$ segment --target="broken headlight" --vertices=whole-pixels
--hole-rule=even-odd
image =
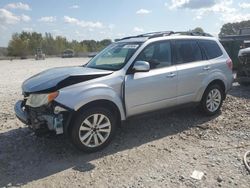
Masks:
[[[45,94],[30,94],[28,98],[27,97],[26,105],[33,107],[39,107],[47,104],[54,100],[59,94],[59,92],[58,91],[54,92]]]

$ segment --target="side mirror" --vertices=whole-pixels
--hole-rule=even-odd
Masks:
[[[136,61],[133,67],[133,71],[136,72],[148,72],[150,70],[150,66],[148,62],[144,61]]]

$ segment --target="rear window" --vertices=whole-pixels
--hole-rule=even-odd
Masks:
[[[193,62],[199,61],[203,60],[202,53],[199,46],[197,42],[193,40],[176,40],[175,43],[175,47],[176,63],[179,64]]]
[[[207,40],[202,40],[198,42],[200,43],[199,44],[204,51],[208,59],[211,59],[216,58],[222,55],[223,53],[219,46],[218,45],[215,41]]]

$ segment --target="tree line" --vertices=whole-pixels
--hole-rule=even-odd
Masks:
[[[60,55],[64,50],[69,49],[73,49],[76,54],[80,53],[97,52],[101,50],[113,42],[109,39],[105,39],[100,41],[90,40],[84,40],[80,42],[76,41],[77,40],[69,41],[64,37],[60,36],[53,37],[51,33],[45,33],[45,35],[40,34],[42,33],[32,32],[24,32],[24,31],[20,33],[14,33],[12,36],[11,40],[9,42],[7,50],[9,56],[15,56],[24,57],[35,54],[37,49],[42,49],[43,52],[47,55]]]
[[[64,50],[69,49],[73,49],[76,54],[80,53],[97,52],[101,50],[113,42],[109,39],[105,39],[100,41],[90,40],[84,40],[80,42],[74,40],[69,42],[65,37],[59,36],[53,37],[51,33],[45,33],[45,35],[35,32],[24,32],[19,33],[14,33],[8,45],[7,52],[8,56],[16,56],[23,57],[35,54],[37,49],[40,48],[47,55],[60,55]],[[219,38],[223,36],[228,35],[238,34],[239,29],[242,28],[250,27],[250,20],[246,21],[232,23],[228,23],[223,25],[219,34]],[[194,29],[191,31],[202,32],[204,30],[200,27]]]
[[[239,30],[243,28],[250,28],[250,20],[246,20],[248,21],[244,21],[232,23],[227,23],[223,25],[220,31],[219,36],[220,37],[228,35],[235,35],[239,34]]]

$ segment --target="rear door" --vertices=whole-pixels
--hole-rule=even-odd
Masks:
[[[162,108],[175,105],[176,104],[177,84],[177,78],[176,67],[172,64],[171,41],[161,41],[152,43],[145,47],[142,51],[138,56],[135,61],[145,61],[149,62],[150,66],[150,72],[139,72],[135,73],[127,74],[125,80],[125,102],[126,106],[127,116],[129,116],[145,112]]]
[[[178,40],[174,40],[174,50],[176,67],[178,74],[177,95],[177,103],[180,104],[184,103],[193,102],[197,93],[202,86],[203,81],[209,73],[210,71],[210,62],[206,60],[205,54],[204,53],[201,49],[199,45],[197,40],[191,39],[182,39]]]

